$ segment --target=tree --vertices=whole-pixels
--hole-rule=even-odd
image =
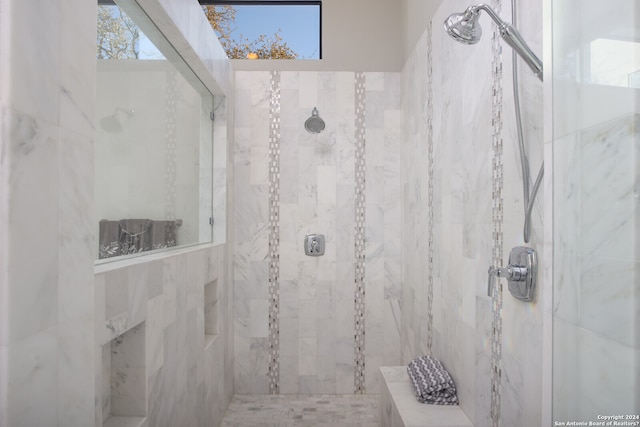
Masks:
[[[116,8],[105,6],[98,6],[97,27],[97,59],[122,59],[133,58],[138,59],[140,53],[139,49],[140,31],[138,27],[133,20]]]
[[[261,35],[255,40],[250,40],[241,35],[238,37],[233,37],[233,33],[236,29],[233,25],[235,22],[235,16],[236,10],[230,5],[215,6],[215,5],[202,6],[206,16],[217,36],[228,57],[232,59],[243,59],[248,58],[251,54],[254,58],[261,59],[295,59],[299,56],[294,50],[289,47],[282,37],[279,30],[271,36]]]

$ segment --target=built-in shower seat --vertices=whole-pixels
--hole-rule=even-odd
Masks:
[[[473,427],[473,425],[459,406],[453,406],[424,404],[417,401],[408,376],[406,366],[380,366],[381,381],[380,402],[379,406],[381,427]]]

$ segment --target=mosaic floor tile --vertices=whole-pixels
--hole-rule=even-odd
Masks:
[[[221,427],[284,427],[293,426],[316,427],[378,427],[378,395],[311,395],[307,396],[287,395],[236,395],[229,406],[222,423]]]

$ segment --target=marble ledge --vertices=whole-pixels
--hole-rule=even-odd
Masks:
[[[406,366],[380,366],[381,382],[380,403],[379,407],[380,413],[380,427],[473,427],[473,425],[459,406],[447,406],[418,403],[411,386]]]
[[[155,251],[149,251],[126,257],[114,259],[97,260],[94,269],[94,274],[100,274],[149,262],[161,260],[190,253],[213,248],[226,244],[225,241],[220,243],[209,243],[186,246],[182,248],[167,250],[163,249]]]
[[[116,416],[112,416],[103,423],[103,427],[145,427],[148,425],[146,417],[130,417]]]

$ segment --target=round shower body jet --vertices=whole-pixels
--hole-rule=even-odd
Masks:
[[[470,6],[462,13],[456,13],[452,14],[445,20],[444,25],[447,33],[455,40],[466,45],[475,44],[480,40],[482,33],[481,25],[478,22],[481,10],[485,11],[498,26],[501,36],[509,46],[513,48],[527,64],[538,78],[542,81],[543,77],[543,68],[541,60],[534,54],[517,30],[511,25],[500,18],[490,6],[483,4]]]

